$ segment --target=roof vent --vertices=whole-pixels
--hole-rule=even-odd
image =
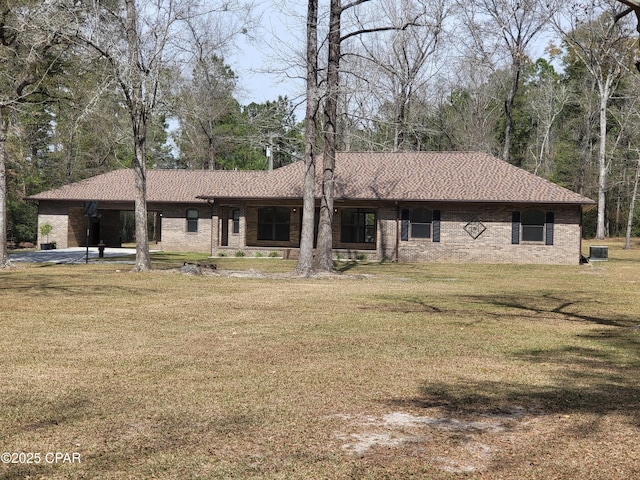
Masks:
[[[608,246],[590,246],[590,250],[589,261],[608,261]]]

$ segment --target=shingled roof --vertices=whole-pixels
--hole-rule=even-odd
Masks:
[[[413,152],[399,153],[371,152],[338,153],[335,170],[336,184],[335,198],[339,200],[367,200],[526,203],[594,205],[594,201],[487,154],[463,152]],[[301,199],[304,170],[304,162],[298,162],[272,171],[225,171],[147,170],[147,202],[191,202],[225,198],[248,199]],[[28,197],[32,200],[86,200],[131,202],[134,198],[134,179],[132,170],[118,170]]]

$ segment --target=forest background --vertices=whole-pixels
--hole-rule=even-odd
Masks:
[[[621,15],[624,6],[617,1],[553,2],[502,0],[369,0],[345,10],[338,101],[337,144],[339,151],[484,151],[591,198],[603,197],[602,205],[585,215],[585,235],[597,236],[597,213],[604,216],[604,236],[640,235],[640,216],[634,207],[640,168],[640,77],[634,65],[638,39],[633,18]],[[182,1],[191,8],[191,29],[159,70],[156,102],[147,122],[146,168],[155,169],[268,169],[270,161],[275,168],[304,158],[304,120],[300,118],[304,97],[306,19],[302,2],[268,2],[256,5],[236,1],[214,2]],[[14,243],[36,240],[36,206],[24,200],[26,196],[112,170],[130,167],[134,159],[131,119],[117,76],[100,51],[76,39],[66,28],[69,24],[52,18],[84,2],[9,0],[0,7],[0,103],[6,172],[7,238]],[[267,101],[244,103],[242,64],[232,63],[258,49],[268,54],[268,74],[283,79],[283,91]],[[141,11],[166,8],[174,2],[163,0],[138,1]],[[328,26],[320,27],[319,50],[325,49]],[[328,6],[320,6],[320,25],[328,16]],[[287,18],[276,27],[265,18]],[[110,0],[113,9],[124,8],[124,2]]]

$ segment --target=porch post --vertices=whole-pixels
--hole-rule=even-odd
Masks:
[[[209,204],[210,208],[210,255],[214,257],[217,253],[218,241],[218,217],[215,212],[214,200],[208,198],[207,203]]]

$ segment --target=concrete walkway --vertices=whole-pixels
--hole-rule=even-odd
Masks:
[[[60,249],[13,253],[9,252],[9,258],[11,262],[40,263],[85,263],[87,250],[85,246],[74,248]],[[136,250],[131,248],[112,248],[106,247],[104,253],[104,258],[111,258],[131,255],[135,255]],[[97,247],[90,247],[88,255],[89,262],[95,262],[99,257],[99,252]],[[122,259],[121,263],[135,263],[134,259]]]

